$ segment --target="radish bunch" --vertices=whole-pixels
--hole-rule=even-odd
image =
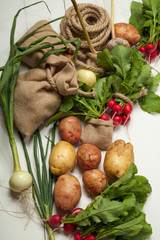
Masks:
[[[157,49],[156,46],[152,43],[150,43],[145,46],[142,46],[138,48],[138,52],[139,51],[143,54],[143,58],[149,61],[150,64],[159,54],[160,50],[160,39],[158,42]]]
[[[63,223],[61,222],[62,218],[59,214],[51,216],[49,219],[41,219],[44,221],[48,222],[51,227],[57,229],[63,229],[65,233],[70,234],[74,233],[74,240],[95,240],[97,239],[93,236],[95,235],[88,235],[84,237],[83,238],[79,232],[76,232],[75,234],[76,228],[77,230],[77,225],[72,223],[64,223],[62,227],[59,226]],[[72,212],[71,214],[77,216],[80,211],[84,209],[81,208],[75,208]]]
[[[114,128],[119,125],[127,125],[130,120],[130,115],[132,111],[132,105],[128,103],[125,104],[124,108],[113,99],[112,99],[107,103],[107,107],[104,112],[107,112],[108,110],[108,114],[105,113],[101,114],[100,119],[102,119],[108,121],[110,119],[114,120],[113,121],[113,126]]]
[[[76,224],[66,223],[65,223],[63,227],[65,232],[68,233],[74,233],[77,228],[77,225]],[[82,237],[80,233],[78,232],[77,231],[74,235],[74,240],[94,240],[96,239],[93,235],[89,235],[85,237]],[[84,209],[81,208],[77,208],[72,211],[72,215],[73,215],[77,216],[80,211]]]

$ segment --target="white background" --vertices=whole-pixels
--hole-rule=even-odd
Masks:
[[[131,120],[128,129],[121,127],[114,132],[113,140],[120,138],[126,141],[131,141],[134,147],[135,158],[135,162],[138,168],[139,173],[147,177],[152,186],[152,193],[149,197],[144,209],[147,217],[147,221],[152,224],[153,232],[150,240],[159,240],[160,236],[160,209],[159,205],[160,191],[159,185],[160,179],[160,124],[160,114],[150,114],[143,112],[138,105],[135,105],[131,116]],[[21,239],[26,240],[30,239],[39,240],[44,240],[44,230],[38,219],[38,215],[34,214],[35,218],[30,219],[28,223],[28,217],[24,215],[22,213],[21,203],[17,199],[17,195],[13,194],[10,190],[3,187],[8,187],[8,182],[13,170],[13,162],[7,134],[4,126],[2,113],[0,108],[0,192],[0,238],[3,240],[19,240]],[[70,0],[45,0],[51,10],[51,14],[48,13],[44,4],[42,3],[24,11],[20,15],[18,19],[16,31],[16,40],[37,21],[43,19],[51,20],[64,15],[66,9],[72,5]],[[9,52],[9,38],[12,21],[14,16],[19,8],[34,2],[33,0],[0,0],[0,66],[4,65],[7,59]],[[115,22],[128,22],[130,15],[130,8],[131,0],[115,0]],[[83,183],[82,185],[82,196],[78,206],[81,207],[85,207],[92,200],[83,188]],[[110,13],[110,1],[97,0],[89,1],[77,1],[78,3],[89,2],[102,6]],[[19,139],[16,134],[16,139],[19,153],[21,166],[23,169],[27,169],[25,160]],[[62,240],[73,239],[72,235],[64,235],[62,230],[55,233],[56,240]],[[81,183],[81,173],[76,166],[72,173],[76,175]],[[52,23],[52,27],[59,33],[59,22]],[[103,167],[104,151],[102,154],[102,161],[99,167],[103,171]],[[42,136],[46,135],[49,130],[44,128],[42,131]],[[160,64],[154,62],[153,64],[160,72]],[[32,157],[32,143],[30,139],[28,139],[30,143],[29,149]],[[160,87],[156,93],[160,94]],[[56,142],[59,138],[59,137],[57,132]],[[2,210],[6,209],[8,213]]]

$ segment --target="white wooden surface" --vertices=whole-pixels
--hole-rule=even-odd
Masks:
[[[150,240],[159,240],[160,236],[160,214],[159,201],[160,195],[159,184],[160,178],[159,176],[160,162],[159,158],[160,154],[160,115],[156,114],[151,115],[144,112],[136,105],[131,116],[131,121],[127,132],[126,128],[119,128],[114,133],[114,139],[121,138],[127,141],[131,141],[134,147],[135,157],[135,162],[139,169],[139,173],[146,176],[152,185],[153,191],[148,200],[144,208],[147,216],[147,221],[152,224],[153,230],[153,234]],[[2,113],[0,108],[0,191],[0,239],[5,240],[19,240],[21,239],[26,240],[30,239],[39,240],[45,240],[44,231],[42,226],[37,219],[33,218],[29,220],[22,213],[21,204],[17,201],[17,196],[2,186],[8,187],[8,181],[13,169],[12,157],[8,141],[8,137],[4,126]],[[50,14],[43,3],[28,9],[21,13],[17,21],[16,36],[16,40],[37,21],[41,19],[45,19],[50,20],[64,15],[67,8],[72,5],[70,0],[46,0],[47,3],[51,12]],[[18,9],[34,2],[33,0],[0,0],[0,66],[4,65],[7,59],[9,51],[9,36],[13,18]],[[130,14],[130,8],[131,0],[115,0],[115,22],[128,22]],[[78,3],[86,2],[96,4],[105,8],[110,14],[110,1],[104,0],[77,0]],[[78,206],[84,207],[92,200],[84,190],[82,185],[82,197]],[[23,169],[27,169],[26,164],[21,145],[17,136],[16,137],[19,152],[21,165]],[[55,233],[56,240],[66,240],[73,239],[72,235],[64,235],[61,231]],[[81,183],[81,173],[76,167],[73,172],[79,179]],[[59,33],[59,23],[57,22],[52,24],[52,27]],[[99,168],[103,171],[103,161],[104,153],[102,153],[102,162]],[[42,134],[43,136],[47,134],[48,129],[43,129]],[[160,64],[156,64],[156,68],[160,70]],[[30,143],[29,149],[32,153],[32,147]],[[56,140],[60,140],[58,134]],[[160,87],[157,92],[160,94]],[[2,211],[5,208],[8,212]],[[10,215],[16,215],[16,218]],[[35,213],[34,216],[38,217]]]

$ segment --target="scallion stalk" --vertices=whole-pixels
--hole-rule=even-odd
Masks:
[[[35,175],[33,169],[32,171],[32,166],[28,151],[25,142],[20,132],[19,134],[23,148],[27,164],[29,173],[32,175],[33,181],[33,189],[32,194],[34,201],[35,206],[39,215],[43,222],[47,230],[48,234],[50,240],[55,240],[53,232],[53,230],[50,226],[44,219],[49,219],[52,215],[52,211],[54,199],[53,192],[53,183],[54,181],[53,176],[48,168],[48,172],[47,170],[47,166],[48,166],[46,160],[48,155],[49,149],[49,144],[50,140],[48,137],[46,148],[44,152],[44,149],[43,144],[40,132],[38,129],[34,134],[34,147],[33,145],[34,158],[36,169],[36,177]],[[51,142],[51,150],[55,144],[55,139],[56,123],[55,123],[53,128],[53,132]],[[40,149],[40,159],[38,158],[38,154],[37,154]]]
[[[32,178],[29,173],[22,170],[21,169],[16,143],[13,130],[13,115],[14,91],[17,81],[20,69],[20,65],[23,58],[27,55],[36,51],[50,47],[53,49],[45,54],[36,65],[36,67],[47,57],[51,54],[62,52],[66,51],[67,47],[67,43],[75,41],[77,44],[76,50],[74,56],[74,61],[75,59],[81,43],[80,39],[72,39],[68,41],[64,41],[61,37],[52,35],[52,37],[56,37],[60,39],[59,43],[52,44],[48,42],[42,43],[40,42],[47,37],[47,35],[39,39],[32,43],[26,48],[21,48],[20,45],[28,38],[33,35],[36,31],[50,23],[63,18],[61,17],[46,23],[40,26],[27,35],[22,39],[16,43],[14,43],[14,38],[17,18],[21,11],[25,9],[35,5],[43,2],[47,6],[43,0],[38,2],[34,3],[18,10],[13,20],[10,37],[10,54],[8,60],[4,66],[0,67],[0,71],[2,72],[0,80],[0,97],[1,105],[3,113],[5,126],[8,133],[10,146],[12,151],[14,167],[14,172],[9,181],[10,187],[13,191],[20,192],[29,188],[32,184]],[[53,47],[59,44],[63,44],[65,46],[57,50]],[[19,179],[25,180],[23,181]]]

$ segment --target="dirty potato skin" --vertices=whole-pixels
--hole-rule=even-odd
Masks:
[[[115,37],[118,38],[126,39],[130,44],[131,46],[135,45],[140,41],[141,37],[137,30],[132,24],[122,23],[118,23],[114,24],[115,33]]]
[[[91,170],[85,171],[83,174],[82,178],[84,185],[86,189],[91,195],[95,196],[99,195],[102,191],[104,191],[105,188],[108,182],[107,181],[106,175],[100,170],[98,169],[93,169]]]
[[[116,180],[122,177],[127,171],[132,161],[133,162],[134,162],[134,158],[133,145],[130,143],[125,143],[125,141],[118,139],[120,140],[117,140],[111,144],[109,146],[105,155],[104,164],[104,170],[111,182]]]
[[[70,212],[75,208],[79,201],[81,197],[81,187],[79,182],[77,178],[74,176],[70,174],[64,174],[59,177],[55,185],[54,190],[54,198],[57,209],[58,209],[65,213],[69,213]]]
[[[74,168],[76,160],[76,153],[74,148],[69,142],[65,141],[59,141],[53,148],[50,155],[49,160],[49,165],[51,172],[55,175],[61,175],[70,171]]]
[[[86,143],[87,144],[83,144],[78,148],[77,153],[77,161],[78,165],[81,169],[88,170],[92,169],[97,168],[101,161],[101,152],[95,145]]]
[[[74,144],[78,142],[80,138],[82,130],[82,127],[80,122],[78,118],[74,116],[69,116],[64,118],[60,121],[59,126],[59,132],[62,139],[63,140],[64,140],[72,144]]]

